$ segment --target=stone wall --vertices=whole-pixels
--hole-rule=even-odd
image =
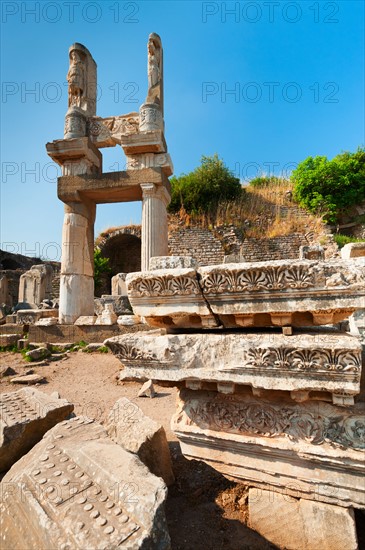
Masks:
[[[222,263],[226,253],[220,240],[208,229],[193,227],[182,227],[169,232],[169,251],[170,255],[186,256],[186,255],[194,257],[198,261],[200,265],[212,265]]]

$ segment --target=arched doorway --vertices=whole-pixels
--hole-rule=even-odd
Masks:
[[[109,258],[109,265],[112,271],[105,277],[99,294],[111,294],[111,278],[118,273],[127,273],[141,271],[141,227],[136,227],[132,228],[126,227],[114,231],[104,238],[103,242],[99,245],[101,252],[104,257]]]

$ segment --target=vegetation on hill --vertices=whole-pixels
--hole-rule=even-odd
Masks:
[[[221,201],[232,201],[241,197],[244,192],[239,180],[229,169],[219,157],[216,153],[214,156],[202,156],[200,165],[193,171],[187,174],[183,174],[179,177],[171,177],[172,196],[169,211],[173,213],[177,213],[183,208],[187,214],[192,214],[215,213]]]
[[[324,156],[309,157],[299,164],[290,177],[294,185],[293,196],[296,201],[311,212],[321,215],[326,222],[333,223],[338,223],[344,211],[353,205],[365,199],[365,149],[360,147],[355,153],[345,152],[336,156],[331,160]]]

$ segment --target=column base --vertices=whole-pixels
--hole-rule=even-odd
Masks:
[[[90,296],[94,297],[94,281],[93,277],[85,275],[70,274],[66,275],[61,273],[60,288],[59,324],[73,324],[79,316],[89,316],[94,315],[94,299],[90,300]]]

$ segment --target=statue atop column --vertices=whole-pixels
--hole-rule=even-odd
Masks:
[[[163,53],[161,39],[156,33],[150,33],[147,46],[148,56],[148,63],[147,67],[148,77],[148,91],[146,100],[140,109],[140,131],[146,131],[163,130]]]
[[[65,121],[65,131],[64,138],[69,138],[82,137],[86,136],[87,128],[87,118],[96,115],[96,64],[89,51],[82,44],[76,43],[69,48],[70,67],[67,74],[68,90],[68,109]]]

